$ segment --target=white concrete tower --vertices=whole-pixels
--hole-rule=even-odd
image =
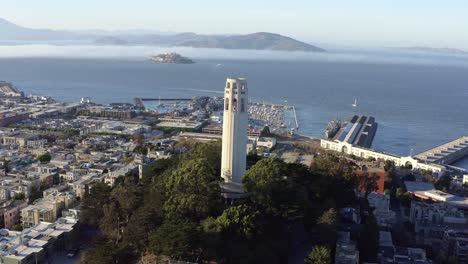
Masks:
[[[247,83],[244,78],[228,78],[226,82],[226,87],[224,93],[224,108],[223,125],[222,148],[222,153],[221,176],[224,179],[225,183],[234,184],[236,185],[241,183],[241,177],[245,174],[246,168],[246,158],[248,119],[248,92]]]

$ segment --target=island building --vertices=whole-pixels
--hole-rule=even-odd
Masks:
[[[225,182],[222,185],[222,192],[224,197],[233,199],[238,198],[242,195],[241,179],[244,175],[246,170],[247,142],[248,114],[247,104],[248,102],[248,92],[247,83],[244,78],[227,78],[224,96],[224,111],[223,124],[222,147],[221,176]]]

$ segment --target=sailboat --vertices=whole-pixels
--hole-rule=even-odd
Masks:
[[[357,107],[358,103],[357,105],[357,100],[355,97],[354,103],[352,105],[353,107]]]
[[[161,103],[161,98],[159,95],[159,102],[157,106],[159,108],[164,108],[164,104]]]

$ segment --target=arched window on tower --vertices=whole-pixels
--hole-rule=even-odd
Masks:
[[[245,112],[245,102],[244,98],[241,98],[241,112]]]
[[[226,87],[226,88],[230,88],[230,82],[227,82]]]
[[[225,101],[225,109],[226,111],[229,110],[229,98],[226,98]]]
[[[237,99],[234,98],[233,101],[232,105],[233,109],[233,111],[237,111]]]

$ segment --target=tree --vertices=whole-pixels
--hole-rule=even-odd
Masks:
[[[31,191],[29,195],[29,202],[32,202],[38,199],[43,197],[42,187],[43,189],[42,182],[39,186],[37,183],[33,183],[31,186]]]
[[[5,175],[9,173],[10,172],[10,168],[9,167],[10,161],[5,159],[4,161],[3,159],[3,168]]]
[[[111,189],[108,185],[102,182],[99,182],[92,186],[90,191],[84,195],[81,205],[81,215],[80,220],[84,223],[95,227],[99,226],[99,224],[104,214],[103,209],[104,205],[108,205],[109,201]]]
[[[39,155],[38,155],[36,159],[42,163],[46,163],[50,162],[51,158],[50,154],[46,153],[43,154]]]
[[[326,226],[330,228],[335,229],[338,224],[338,216],[336,211],[334,208],[330,208],[323,213],[317,221],[317,224]]]
[[[271,132],[268,126],[264,126],[264,127],[261,132],[260,135],[262,137],[269,137],[271,136]]]
[[[360,259],[366,262],[377,262],[377,256],[379,244],[379,228],[375,218],[372,214],[366,216],[364,220],[364,226],[362,230],[359,235],[358,246],[360,255]]]
[[[390,160],[386,160],[384,164],[384,170],[387,172],[389,172],[393,170],[394,172],[395,168],[395,164],[394,162]]]
[[[283,160],[270,158],[261,160],[248,170],[242,180],[244,191],[249,194],[248,198],[255,204],[261,207],[263,212],[277,216],[280,216],[286,218],[302,216],[303,212],[304,201],[299,197],[297,189],[293,188],[293,182],[287,175],[289,174],[287,165]]]
[[[25,195],[22,191],[21,193],[15,193],[13,197],[13,200],[23,200],[25,199]]]
[[[452,178],[448,173],[444,173],[437,181],[434,185],[436,189],[446,191],[450,189],[450,185],[451,185]]]
[[[402,188],[397,188],[396,193],[396,197],[400,202],[403,206],[409,207],[411,203],[411,194],[406,191]]]
[[[190,160],[183,162],[169,174],[165,181],[166,195],[167,199],[164,204],[163,208],[165,213],[168,218],[181,217],[185,217],[194,221],[199,221],[211,215],[218,210],[221,204],[221,200],[219,183],[220,177],[216,175],[214,170],[206,159],[199,159]]]
[[[329,248],[325,246],[315,246],[304,260],[305,264],[330,264],[331,262],[331,252]]]
[[[103,205],[102,212],[103,210],[103,215],[100,221],[100,228],[107,238],[117,244],[121,238],[122,226],[122,221],[120,213],[120,209],[118,203],[112,200],[108,203]]]
[[[12,230],[15,231],[22,231],[23,229],[23,228],[20,224],[16,224],[12,226]]]
[[[177,220],[173,221],[171,220],[165,222],[154,232],[149,235],[149,247],[152,252],[158,255],[165,255],[174,258],[180,258],[189,259],[193,254],[194,249],[196,249],[199,242],[199,238],[200,234],[196,224],[183,220]]]
[[[264,158],[256,153],[257,152],[252,151],[247,154],[247,168],[249,168],[254,165],[259,161],[263,159]]]
[[[125,243],[135,246],[141,253],[145,248],[148,244],[149,238],[149,233],[153,230],[158,226],[162,224],[162,212],[154,210],[150,205],[145,203],[136,210],[131,216],[123,232],[123,239]]]
[[[370,175],[369,176],[366,172],[358,177],[358,185],[360,190],[364,190],[365,192],[365,196],[366,200],[367,198],[370,193],[375,191],[378,190],[378,183],[379,177],[377,174],[373,173]]]
[[[242,238],[251,239],[262,233],[262,227],[259,223],[260,218],[261,214],[259,211],[253,209],[246,205],[241,205],[229,208],[224,211],[221,216],[216,219],[216,225],[219,230],[224,233],[232,234],[236,234]]]
[[[83,258],[79,263],[88,264],[93,264],[97,263],[102,264],[111,264],[116,263],[116,255],[117,251],[115,245],[112,243],[108,242],[105,238],[101,237],[97,237],[93,242],[91,248],[85,252]]]
[[[336,231],[339,222],[337,213],[335,209],[331,208],[325,211],[324,211],[322,215],[318,218],[317,222],[318,226],[317,227],[317,231],[320,235],[320,240],[319,240],[321,244],[325,244],[333,248],[336,243],[337,234]]]

